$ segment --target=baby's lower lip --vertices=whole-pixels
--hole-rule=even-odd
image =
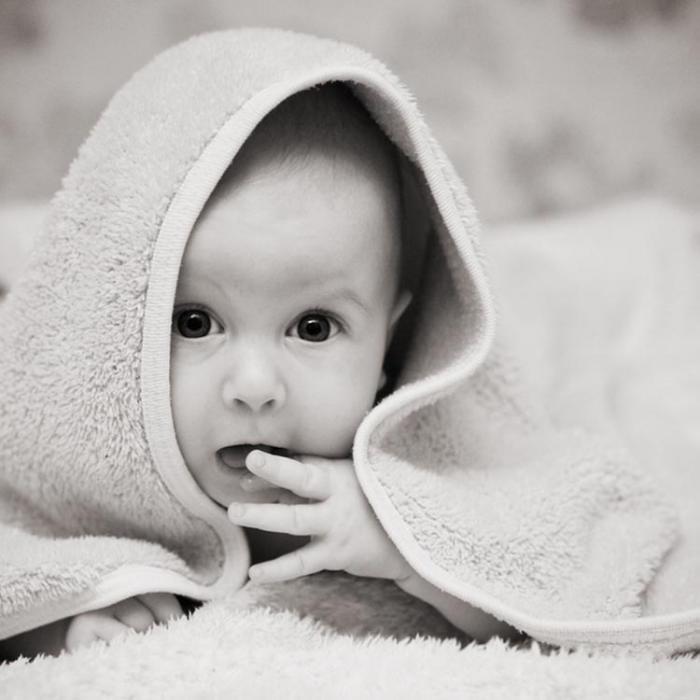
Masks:
[[[262,444],[242,444],[240,445],[235,445],[222,448],[217,453],[222,463],[226,466],[233,469],[245,469],[245,461],[249,453],[256,449],[273,454],[285,454],[288,452],[284,449]]]

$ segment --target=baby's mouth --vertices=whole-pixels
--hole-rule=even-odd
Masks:
[[[245,461],[249,453],[255,450],[260,450],[272,454],[287,456],[290,452],[283,448],[262,444],[240,444],[222,448],[216,452],[219,458],[224,465],[233,469],[241,469],[245,468]]]

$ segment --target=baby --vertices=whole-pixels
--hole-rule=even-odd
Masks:
[[[457,626],[480,639],[508,630],[493,618],[431,586],[412,570],[380,526],[357,481],[350,455],[356,429],[390,381],[383,366],[396,327],[411,299],[408,281],[402,273],[402,200],[396,151],[360,103],[342,85],[327,85],[291,96],[257,126],[216,188],[192,232],[182,262],[172,319],[171,403],[178,444],[192,476],[207,495],[227,510],[231,522],[245,528],[253,562],[248,577],[257,582],[282,581],[324,570],[343,570],[354,575],[392,579],[405,591],[433,605]],[[183,613],[177,599],[168,593],[135,597],[100,610],[78,615],[65,623],[65,648],[72,650],[96,639],[110,640],[130,628],[142,630]]]
[[[356,429],[386,381],[382,364],[395,327],[411,296],[400,284],[401,205],[392,147],[347,89],[337,86],[298,94],[273,111],[246,143],[215,192],[193,232],[183,260],[175,302],[171,356],[172,407],[177,437],[184,459],[203,491],[228,510],[232,522],[263,531],[313,537],[305,547],[273,535],[252,537],[253,560],[268,559],[291,544],[293,551],[272,562],[251,567],[250,578],[263,581],[281,580],[331,568],[371,576],[402,577],[405,565],[387,539],[360,493],[349,457]],[[312,503],[278,504],[291,493]],[[363,545],[359,551],[347,551],[355,542]]]

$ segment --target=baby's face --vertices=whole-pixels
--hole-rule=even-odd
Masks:
[[[308,163],[296,171],[286,166],[274,173],[271,168],[242,180],[227,195],[212,200],[196,225],[184,255],[175,300],[171,354],[171,399],[176,435],[187,466],[204,492],[224,507],[235,501],[264,501],[275,497],[268,491],[244,492],[240,480],[248,474],[242,463],[253,446],[285,454],[302,454],[341,458],[349,456],[356,428],[373,403],[381,382],[383,360],[393,326],[404,304],[396,301],[396,245],[399,223],[395,205],[381,184],[341,166],[331,172]]]

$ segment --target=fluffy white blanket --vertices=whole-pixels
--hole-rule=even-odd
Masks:
[[[5,698],[40,698],[151,697],[202,698],[238,696],[248,698],[371,698],[415,697],[446,698],[464,697],[495,698],[614,698],[618,700],[668,697],[695,699],[700,682],[700,659],[686,658],[655,660],[649,655],[619,657],[542,649],[539,645],[517,647],[495,640],[485,645],[463,645],[456,639],[433,637],[397,638],[369,633],[370,621],[363,617],[369,608],[359,599],[341,609],[325,598],[320,605],[335,612],[333,624],[268,607],[243,607],[235,596],[203,606],[191,616],[145,634],[134,633],[107,646],[100,644],[60,658],[40,658],[30,663],[21,660],[0,668],[0,684]],[[351,629],[359,616],[368,627],[353,634],[337,631],[343,616]]]
[[[107,646],[101,643],[58,658],[39,658],[30,663],[22,659],[0,668],[0,683],[4,698],[85,698],[106,697],[151,698],[155,697],[202,698],[237,696],[247,698],[363,698],[428,697],[437,699],[461,697],[496,698],[614,698],[618,700],[668,697],[695,699],[700,682],[700,660],[688,656],[671,659],[655,659],[650,655],[611,656],[545,649],[536,644],[510,646],[497,639],[485,645],[469,644],[451,635],[448,626],[425,608],[380,582],[353,582],[347,577],[321,574],[308,581],[263,589],[250,587],[231,597],[204,605],[190,616],[144,634],[133,633]],[[296,609],[284,611],[285,604]]]

